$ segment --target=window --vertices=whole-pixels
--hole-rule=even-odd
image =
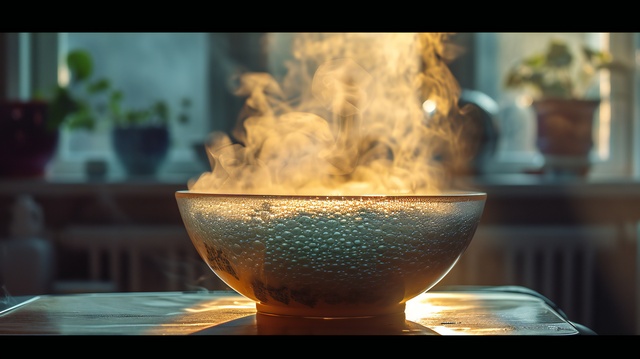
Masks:
[[[192,99],[191,121],[185,126],[176,125],[172,128],[174,141],[169,160],[164,170],[165,174],[174,174],[187,178],[205,169],[196,160],[192,144],[202,142],[211,130],[229,130],[233,125],[242,101],[233,95],[227,76],[241,67],[257,71],[282,70],[277,62],[283,58],[278,49],[286,49],[287,34],[281,34],[285,45],[276,42],[273,48],[264,48],[260,33],[22,33],[8,35],[5,46],[12,52],[3,61],[8,70],[6,96],[23,96],[38,87],[48,84],[58,77],[58,62],[69,49],[80,47],[90,50],[94,56],[96,73],[111,76],[115,86],[122,88],[128,103],[137,106],[158,98],[164,98],[174,103],[184,95]],[[595,131],[597,135],[593,152],[595,163],[591,173],[595,176],[639,176],[640,160],[632,154],[640,152],[639,107],[636,51],[640,46],[640,39],[636,33],[462,33],[459,37],[467,48],[461,59],[452,65],[463,87],[481,91],[493,98],[500,106],[498,121],[500,132],[499,148],[491,170],[496,173],[519,172],[539,166],[541,161],[533,142],[535,127],[530,110],[502,87],[505,73],[514,60],[534,51],[542,50],[551,36],[562,37],[575,46],[581,43],[610,50],[628,68],[622,73],[606,73],[601,76],[599,90],[603,100]],[[52,176],[64,177],[82,174],[85,161],[92,159],[105,159],[117,178],[121,172],[115,162],[106,133],[109,128],[101,128],[94,133],[63,132],[61,147],[52,170]]]
[[[621,33],[476,33],[475,38],[474,57],[476,66],[475,87],[492,97],[499,103],[501,110],[498,119],[501,134],[499,148],[495,161],[494,171],[516,171],[538,168],[542,160],[535,149],[534,136],[536,130],[533,114],[527,103],[523,103],[502,87],[507,69],[518,59],[534,52],[543,51],[552,37],[564,39],[575,49],[583,43],[597,49],[605,49],[611,51],[615,59],[626,66],[626,70],[614,72],[605,71],[600,75],[597,90],[602,101],[594,128],[594,148],[592,152],[593,165],[591,175],[596,176],[631,176],[638,166],[637,159],[634,166],[632,128],[637,125],[638,120],[633,108],[633,84],[630,80],[635,72],[634,58],[634,34]]]
[[[209,96],[208,71],[209,65],[207,56],[208,38],[205,33],[60,33],[59,38],[59,58],[62,59],[68,51],[79,48],[87,50],[91,53],[94,63],[94,78],[107,77],[115,88],[121,89],[124,95],[123,106],[134,108],[143,108],[158,100],[166,100],[169,106],[175,111],[181,99],[188,98],[192,104],[189,110],[189,123],[181,124],[176,121],[171,122],[172,144],[169,156],[162,171],[187,174],[197,172],[200,168],[190,165],[198,162],[194,158],[192,144],[204,142],[204,135],[211,129],[208,104]],[[116,177],[122,172],[114,158],[108,134],[110,126],[100,126],[94,131],[64,131],[58,157],[53,170],[55,175],[60,175],[81,172],[83,163],[89,160],[105,160]],[[60,66],[60,80],[64,79],[64,67]]]

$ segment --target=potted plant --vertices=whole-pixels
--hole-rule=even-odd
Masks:
[[[140,176],[154,175],[166,157],[169,148],[170,140],[169,128],[170,112],[168,104],[164,101],[157,101],[147,108],[126,110],[122,106],[123,92],[114,90],[109,97],[109,118],[113,121],[112,136],[112,145],[117,156],[129,175]],[[183,111],[178,115],[178,119],[182,124],[188,121],[187,113]],[[184,111],[190,107],[190,100],[185,98],[181,102],[181,106]]]
[[[129,175],[154,175],[168,153],[170,139],[169,124],[171,117],[170,107],[166,101],[160,99],[147,107],[134,109],[123,107],[124,92],[114,88],[108,78],[93,79],[93,61],[89,51],[77,49],[69,52],[66,57],[66,62],[69,72],[69,83],[65,86],[57,86],[48,100],[49,106],[49,124],[53,129],[65,126],[70,129],[80,129],[93,130],[100,121],[110,122],[112,129],[112,144],[117,157]],[[189,98],[181,100],[181,111],[176,118],[181,124],[189,121],[187,113],[191,104]]]
[[[69,86],[56,85],[50,93],[46,93],[41,90],[35,93],[30,100],[22,100],[0,101],[0,175],[27,177],[40,177],[44,175],[48,164],[54,156],[58,145],[59,131],[64,125],[73,128],[93,128],[95,121],[94,114],[86,99],[106,90],[109,85],[105,79],[86,86],[84,97],[73,93],[72,89],[75,85],[87,82],[91,72],[91,60],[87,53],[82,51],[72,51],[65,58],[72,75],[72,80]]]
[[[595,50],[583,45],[579,54],[573,54],[567,42],[557,39],[551,39],[546,52],[538,53],[524,58],[515,64],[507,73],[505,86],[510,89],[522,89],[529,90],[533,98],[532,107],[536,115],[537,127],[536,144],[545,161],[543,170],[548,173],[586,175],[590,168],[591,162],[589,158],[593,143],[593,121],[595,112],[600,103],[600,99],[587,97],[587,91],[592,88],[592,81],[599,70],[612,68],[614,63],[610,52]]]
[[[0,177],[38,178],[45,175],[47,166],[54,156],[58,145],[59,135],[55,127],[51,128],[47,108],[47,103],[39,100],[0,100]]]

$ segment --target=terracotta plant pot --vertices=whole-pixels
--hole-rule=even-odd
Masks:
[[[542,99],[533,102],[533,108],[536,114],[537,126],[536,146],[544,158],[543,172],[559,175],[575,175],[584,176],[588,173],[591,166],[590,154],[593,146],[593,128],[594,114],[600,103],[598,100],[560,99]]]
[[[32,101],[0,101],[0,176],[15,177],[41,177],[45,175],[47,166],[54,157],[58,142],[59,134],[57,129],[49,129],[47,125],[48,115],[48,106],[46,102]]]

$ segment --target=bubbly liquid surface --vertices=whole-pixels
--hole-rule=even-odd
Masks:
[[[390,312],[404,309],[404,302],[431,288],[446,275],[465,250],[473,237],[484,204],[484,200],[444,201],[420,201],[413,197],[386,199],[311,200],[307,198],[265,199],[259,197],[202,197],[178,198],[183,219],[190,236],[199,253],[214,272],[233,289],[261,304],[257,308],[280,313],[334,315],[365,314],[377,311]]]

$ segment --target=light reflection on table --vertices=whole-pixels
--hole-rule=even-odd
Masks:
[[[159,292],[57,295],[44,295],[31,302],[0,315],[0,334],[124,335],[294,335],[542,335],[570,335],[579,334],[578,330],[540,297],[524,293],[470,289],[466,290],[426,292],[408,302],[404,315],[352,320],[301,319],[293,320],[256,314],[255,304],[250,300],[230,291],[206,292]]]

